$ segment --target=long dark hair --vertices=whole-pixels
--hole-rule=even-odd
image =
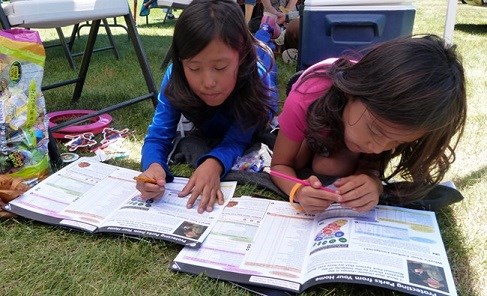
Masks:
[[[234,118],[246,128],[267,123],[269,115],[274,111],[270,100],[270,91],[263,82],[258,71],[258,58],[256,52],[256,46],[260,46],[265,50],[269,51],[268,47],[256,40],[249,31],[245,22],[242,10],[234,0],[195,0],[182,12],[175,26],[172,44],[170,49],[173,68],[171,78],[164,93],[173,105],[197,126],[203,122],[212,111],[212,107],[208,106],[191,90],[184,74],[181,60],[193,57],[201,51],[213,40],[217,38],[230,47],[238,51],[240,60],[235,89],[225,102],[225,107],[232,111]]]
[[[318,68],[315,72],[310,72],[302,78],[325,76],[333,81],[333,86],[329,92],[312,104],[308,112],[307,125],[308,123],[307,139],[313,149],[320,149],[319,145],[324,145],[331,153],[344,147],[343,136],[344,128],[342,120],[343,108],[347,101],[345,94],[360,99],[371,113],[384,120],[416,130],[423,130],[427,133],[415,142],[401,144],[393,150],[374,155],[364,156],[381,162],[381,177],[386,182],[397,175],[413,183],[404,183],[399,192],[394,192],[402,201],[420,198],[434,185],[441,181],[455,158],[454,150],[463,132],[466,119],[466,95],[464,71],[460,60],[456,53],[456,46],[448,44],[440,37],[432,35],[399,38],[379,44],[368,50],[366,54],[355,63],[345,58],[339,59],[329,67]],[[399,161],[388,176],[384,176],[388,163],[397,156]],[[323,129],[329,132],[327,137],[323,137]]]

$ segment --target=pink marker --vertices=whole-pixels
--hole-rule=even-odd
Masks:
[[[270,170],[270,175],[281,178],[298,183],[299,183],[305,186],[310,186],[311,184],[307,181],[303,180],[284,174],[277,171]],[[336,194],[336,191],[333,189],[329,187],[321,186],[321,188],[319,188],[328,192]]]

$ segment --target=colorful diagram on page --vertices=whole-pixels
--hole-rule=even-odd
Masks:
[[[324,225],[317,233],[314,238],[313,249],[311,252],[311,254],[323,249],[331,248],[344,247],[348,247],[348,243],[349,239],[346,234],[348,233],[346,224],[347,226],[348,220],[344,219],[338,219]]]

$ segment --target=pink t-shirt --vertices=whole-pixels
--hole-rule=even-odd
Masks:
[[[294,141],[298,142],[302,142],[305,136],[305,132],[307,128],[306,118],[308,108],[313,102],[327,93],[330,89],[333,82],[325,77],[319,77],[309,78],[303,82],[301,79],[303,75],[312,71],[317,67],[325,65],[330,65],[338,59],[330,58],[316,64],[305,70],[303,74],[293,85],[291,90],[285,101],[282,111],[278,118],[280,130],[285,136]]]

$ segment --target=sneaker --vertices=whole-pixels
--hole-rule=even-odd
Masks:
[[[298,50],[294,48],[290,48],[285,50],[282,52],[282,58],[285,63],[288,64],[297,62],[298,56]]]
[[[425,198],[409,204],[405,205],[407,207],[422,209],[432,211],[438,211],[454,203],[461,202],[464,198],[463,196],[457,189],[446,186],[440,185],[436,185],[425,197]]]
[[[284,42],[286,29],[284,29],[283,31],[282,29],[280,36],[279,34],[278,38],[275,38],[274,42],[278,45],[282,46],[283,44],[284,46]]]
[[[424,198],[411,202],[399,203],[396,197],[392,193],[388,193],[384,192],[380,197],[380,204],[398,206],[415,209],[424,210],[434,211],[436,212],[452,204],[462,201],[464,198],[460,192],[454,188],[447,186],[441,185],[437,185],[428,192]],[[399,185],[405,182],[397,182],[397,184],[392,183],[387,185],[388,186],[397,187],[394,185]]]
[[[273,17],[268,15],[264,15],[262,18],[260,28],[265,30],[267,31],[268,29],[269,28],[264,29],[264,28],[266,25],[272,29],[268,31],[271,35],[271,38],[274,39],[279,37],[281,32],[281,30],[279,26],[276,22],[276,19]]]

